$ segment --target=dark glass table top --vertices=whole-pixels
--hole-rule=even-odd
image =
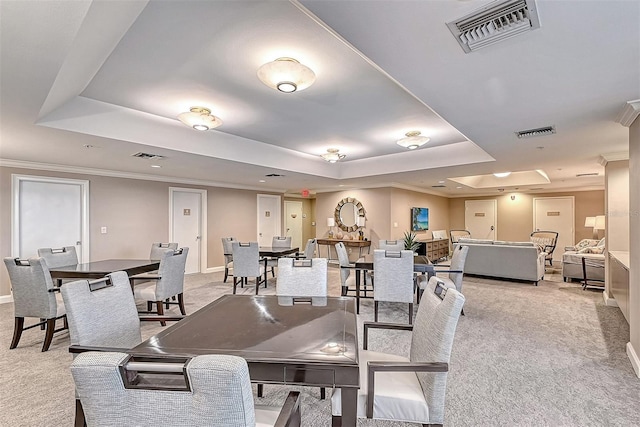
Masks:
[[[225,295],[132,349],[130,353],[136,356],[190,357],[203,354],[229,354],[243,357],[249,362],[264,362],[336,364],[357,366],[357,329],[354,299],[346,297],[328,297],[319,306],[306,302],[287,305],[274,296]]]
[[[159,268],[160,260],[112,259],[104,260],[59,267],[49,269],[53,278],[98,278],[115,271],[124,271],[131,275],[156,270]]]

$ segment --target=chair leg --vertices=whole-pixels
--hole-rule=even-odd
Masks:
[[[186,312],[184,304],[183,293],[179,293],[181,294],[178,294],[178,303],[180,311],[182,315],[186,315]]]
[[[256,277],[256,283],[255,294],[258,295],[259,288],[260,282],[260,277]]]
[[[378,322],[378,301],[375,301],[374,304],[374,321],[377,322]]]
[[[341,427],[342,425],[342,421],[341,416],[333,416],[332,414],[332,422],[331,426],[334,427]]]
[[[412,325],[413,317],[413,303],[409,303],[409,324]]]
[[[41,352],[45,352],[48,350],[52,340],[54,332],[55,332],[55,326],[56,320],[57,319],[53,318],[51,319],[47,319],[46,322],[46,329],[45,338]]]
[[[159,316],[163,316],[164,314],[163,302],[161,301],[156,301],[157,313]],[[160,321],[160,323],[162,326],[166,326],[166,322],[164,321]]]
[[[151,301],[147,301],[147,310],[148,312],[152,312],[153,310],[153,302]]]
[[[258,384],[257,385],[257,397],[263,397],[263,391],[264,385],[260,383]]]
[[[233,294],[235,295],[236,293],[237,281],[235,277],[234,276],[233,283]],[[240,278],[241,281],[244,279]]]
[[[80,399],[76,398],[76,403],[75,416],[74,427],[86,427],[86,423],[83,408]]]
[[[168,309],[169,309],[170,301],[170,300],[168,297],[165,302],[165,308]],[[175,297],[174,298],[175,300]]]
[[[22,332],[24,327],[24,317],[15,317],[14,330],[14,332],[12,340],[10,345],[10,349],[12,349],[16,348],[21,337]]]
[[[320,398],[321,400],[325,400],[326,398],[326,391],[325,387],[321,387],[320,390]]]
[[[228,277],[228,273],[229,269],[226,267],[225,267],[223,283],[226,283]]]

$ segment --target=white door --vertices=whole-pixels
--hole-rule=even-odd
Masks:
[[[559,233],[556,248],[553,254],[554,260],[560,260],[562,256],[562,249],[566,246],[570,246],[574,244],[575,231],[574,222],[574,196],[565,196],[563,197],[533,198],[534,216],[534,231],[554,231]]]
[[[189,247],[189,252],[186,263],[185,274],[201,272],[202,266],[206,266],[206,242],[203,236],[206,236],[206,223],[203,218],[206,218],[206,203],[207,197],[206,190],[200,190],[176,188],[170,188],[170,241],[178,243],[179,247]]]
[[[273,237],[276,236],[281,236],[281,226],[282,222],[281,217],[281,196],[259,194],[257,196],[257,220],[258,240],[259,246],[271,246]]]
[[[490,200],[469,200],[465,201],[465,227],[471,234],[471,238],[482,239],[486,239],[495,240],[497,233],[497,200],[492,199]]]
[[[286,236],[292,236],[292,247],[297,247],[301,250],[304,250],[302,239],[302,202],[294,201],[285,201],[285,224]]]
[[[12,220],[12,256],[16,257],[25,258],[37,256],[37,249],[46,247],[53,248],[59,248],[65,246],[75,246],[79,262],[89,262],[88,198],[89,182],[85,180],[78,180],[19,175],[12,175],[12,195],[13,199]]]

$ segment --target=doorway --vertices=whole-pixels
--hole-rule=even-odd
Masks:
[[[302,238],[303,230],[303,223],[302,218],[303,212],[303,204],[299,201],[285,201],[285,228],[286,232],[285,235],[292,237],[292,247],[297,247],[303,250]]]
[[[497,235],[497,199],[491,199],[489,200],[469,200],[465,201],[465,227],[471,234],[471,238],[495,240]]]
[[[178,243],[179,247],[189,247],[189,252],[185,268],[185,274],[201,272],[207,265],[206,217],[207,203],[207,190],[169,187],[170,207],[170,220],[169,241]]]
[[[273,195],[257,194],[257,220],[258,240],[259,246],[271,246],[273,237],[276,236],[281,236],[282,219],[281,218],[281,200],[280,196]]]
[[[12,232],[11,236],[12,256],[16,257],[25,258],[37,256],[37,249],[46,247],[53,248],[58,248],[66,246],[75,246],[79,262],[88,262],[90,258],[89,231],[89,181],[48,177],[20,175],[12,175]]]
[[[556,245],[556,249],[553,254],[554,260],[562,258],[562,251],[558,252],[558,248],[563,248],[574,244],[575,233],[574,208],[575,200],[573,196],[565,196],[561,197],[556,197],[534,198],[533,201],[533,219],[534,231],[554,231],[559,233]]]

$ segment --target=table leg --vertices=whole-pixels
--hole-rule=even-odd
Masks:
[[[355,270],[356,278],[356,314],[359,314],[360,306],[360,286],[361,278],[360,280],[361,270],[357,269]]]
[[[342,426],[355,426],[357,421],[357,396],[358,388],[348,388],[344,387],[346,388],[341,388]]]

